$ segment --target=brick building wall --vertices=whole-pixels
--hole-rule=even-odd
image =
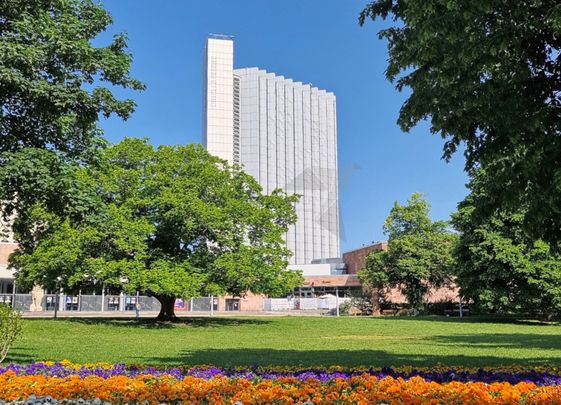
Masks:
[[[13,243],[5,242],[0,242],[0,294],[9,294],[13,293],[13,289],[14,283],[13,279],[14,277],[14,271],[8,268],[8,259],[10,254],[17,248],[17,244]]]
[[[364,246],[360,248],[347,252],[343,254],[343,260],[347,267],[347,274],[357,274],[360,270],[364,268],[366,258],[372,251],[377,250],[387,250],[387,242],[379,242],[370,245]]]
[[[356,275],[335,275],[333,276],[306,276],[303,286],[308,287],[360,287],[361,285]]]
[[[387,251],[388,247],[387,242],[379,242],[344,253],[343,260],[347,267],[348,274],[356,274],[365,267],[366,258],[373,250],[382,250]],[[456,285],[452,284],[444,287],[430,289],[425,298],[426,302],[431,303],[444,301],[459,302],[459,290]],[[391,289],[385,289],[383,292],[375,289],[370,290],[369,293],[372,294],[372,300],[374,305],[373,312],[374,315],[379,315],[381,310],[379,303],[381,294],[389,301],[396,304],[405,304],[407,301],[404,295],[400,292],[399,288],[393,288]]]
[[[9,256],[17,247],[17,244],[14,243],[0,242],[0,265],[7,265]]]

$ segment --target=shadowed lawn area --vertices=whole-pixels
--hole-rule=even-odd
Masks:
[[[144,320],[108,319],[67,319],[51,320],[25,319],[23,333],[5,361],[20,362],[67,359],[79,363],[104,361],[108,362],[141,363],[157,365],[208,364],[223,366],[277,365],[323,366],[333,365],[378,367],[392,365],[431,366],[440,363],[449,366],[486,366],[516,364],[527,365],[547,364],[561,366],[561,325],[474,318],[457,319],[438,317],[402,318],[306,317],[259,317],[217,318],[186,318],[182,324],[158,324]]]

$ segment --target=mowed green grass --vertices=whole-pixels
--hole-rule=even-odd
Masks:
[[[415,318],[297,317],[260,317],[216,318],[187,318],[183,324],[161,325],[143,320],[56,319],[25,319],[22,335],[9,354],[7,361],[24,362],[67,359],[78,363],[103,361],[160,365],[187,365],[210,364],[221,366],[279,365],[302,366],[370,366],[377,367],[394,365],[431,366],[439,363],[449,366],[472,366],[476,367],[513,364],[530,365],[548,364],[561,367],[561,325],[469,318],[460,319],[437,317]]]

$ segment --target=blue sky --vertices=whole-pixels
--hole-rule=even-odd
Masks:
[[[396,123],[397,116],[406,94],[397,92],[384,76],[387,59],[386,43],[376,37],[384,22],[368,23],[361,29],[356,19],[368,0],[289,0],[281,1],[259,0],[169,0],[158,2],[151,0],[105,0],[104,4],[113,16],[114,23],[110,30],[99,38],[98,43],[106,43],[114,32],[127,31],[129,38],[129,47],[134,56],[133,75],[147,84],[147,90],[141,93],[118,91],[119,95],[133,98],[139,104],[135,113],[126,123],[114,117],[101,122],[106,135],[113,143],[127,136],[149,137],[153,144],[181,144],[201,142],[202,100],[202,59],[205,40],[209,32],[235,36],[235,67],[255,66],[332,91],[337,95],[340,206],[342,224],[341,247],[343,252],[384,237],[381,227],[395,200],[403,202],[415,191],[424,192],[432,205],[432,218],[446,220],[466,194],[463,156],[458,153],[449,164],[441,160],[442,142],[439,136],[430,134],[426,123],[421,124],[408,134],[401,132]]]

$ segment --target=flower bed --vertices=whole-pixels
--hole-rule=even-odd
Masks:
[[[68,362],[54,363],[45,362],[26,365],[9,365],[0,369],[0,400],[7,401],[27,400],[30,396],[43,397],[50,396],[59,400],[96,399],[116,403],[146,402],[233,403],[238,401],[244,404],[279,403],[356,403],[361,404],[380,403],[403,404],[424,403],[462,403],[485,404],[540,403],[544,404],[561,403],[561,377],[556,369],[536,369],[525,371],[514,368],[477,370],[436,368],[432,370],[416,370],[408,368],[394,369],[344,370],[340,368],[316,369],[271,369],[261,368],[239,369],[222,369],[210,367],[160,369],[132,366],[101,364],[77,365]]]

